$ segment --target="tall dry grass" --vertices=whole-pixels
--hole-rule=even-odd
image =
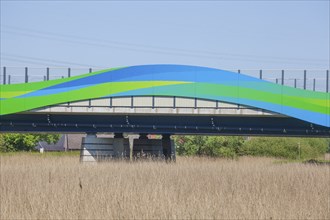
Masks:
[[[161,162],[142,162],[138,163],[114,162],[95,164],[80,164],[77,157],[46,157],[23,155],[16,156],[1,156],[1,184],[0,193],[1,210],[0,219],[7,219],[160,219],[239,219],[280,219],[330,219],[330,187],[329,183],[330,177],[329,166],[298,164],[288,164],[274,163],[274,159],[260,158],[241,158],[237,161],[194,158],[178,158],[177,163],[169,164]]]

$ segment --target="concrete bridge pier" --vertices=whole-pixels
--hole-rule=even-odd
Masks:
[[[157,139],[150,139],[148,138],[148,134],[142,133],[140,135],[139,133],[139,138],[133,140],[133,156],[135,159],[140,158],[152,158],[161,157],[162,153],[162,149],[161,140]]]
[[[118,158],[126,158],[128,155],[129,157],[129,140],[124,138],[123,133],[114,133],[113,144],[113,157]]]
[[[141,133],[138,139],[134,139],[133,142],[133,157],[136,158],[164,158],[168,161],[171,160],[175,160],[175,148],[174,141],[170,139],[170,135],[162,135],[162,139],[148,139],[148,134]]]
[[[116,158],[126,158],[129,153],[129,140],[124,138],[122,133],[115,133],[114,138],[102,137],[97,137],[96,133],[87,133],[86,137],[82,137],[82,143],[80,155],[80,162],[94,162],[103,161]]]
[[[82,137],[82,143],[80,155],[80,162],[95,162],[108,160],[113,159],[126,158],[124,159],[133,158],[137,159],[140,158],[164,158],[168,161],[175,161],[175,150],[174,141],[170,139],[170,135],[166,134],[162,135],[162,139],[148,139],[148,134],[140,134],[138,139],[128,138],[124,138],[123,133],[115,133],[113,138],[107,137],[97,137],[97,133],[87,133],[86,137]]]

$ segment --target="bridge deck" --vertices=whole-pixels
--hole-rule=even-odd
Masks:
[[[212,116],[170,115],[160,115],[126,114],[111,115],[107,114],[100,115],[90,114],[50,114],[28,113],[18,114],[2,116],[0,124],[2,132],[60,132],[69,133],[82,132],[93,133],[97,132],[108,133],[123,133],[121,132],[134,133],[165,134],[198,134],[221,135],[234,135],[295,136],[329,137],[330,133],[330,129],[319,125],[313,125],[307,122],[289,117],[269,116]]]

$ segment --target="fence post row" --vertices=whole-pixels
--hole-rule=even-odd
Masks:
[[[7,77],[7,69],[4,65],[3,70],[3,84],[10,84],[11,82],[11,75],[8,75]],[[330,82],[329,83],[330,77],[329,70],[326,70],[326,88],[325,90],[328,94],[329,90]],[[303,89],[306,90],[307,88],[307,70],[304,70],[303,83]],[[28,67],[25,67],[25,83],[29,83]],[[50,80],[50,69],[51,68],[47,67],[47,73],[45,77],[44,75],[44,81],[49,80]],[[285,73],[283,69],[281,72],[281,84],[284,85]],[[316,89],[316,80],[314,77],[313,82],[313,91],[317,90]],[[263,79],[263,71],[261,70],[259,70],[259,78],[262,79]],[[71,68],[68,68],[68,78],[72,77],[71,76]],[[297,88],[297,80],[295,77],[294,82],[294,88]],[[89,68],[89,73],[93,72],[92,71],[92,68]],[[239,75],[241,72],[240,68],[238,71]],[[276,79],[276,83],[278,83],[278,79]]]

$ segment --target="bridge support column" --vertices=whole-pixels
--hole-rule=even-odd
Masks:
[[[128,156],[129,156],[129,143],[128,139],[124,139],[123,134],[121,133],[116,133],[114,134],[113,145],[113,149],[114,153],[113,156],[117,158],[124,158]]]
[[[124,135],[120,133],[116,133],[113,138],[101,138],[97,137],[96,133],[88,133],[86,137],[82,138],[82,143],[80,155],[80,162],[95,162],[107,160],[112,159],[123,158],[127,158],[131,157],[130,152],[130,146],[129,139],[122,136]],[[164,157],[167,161],[175,161],[175,148],[174,141],[170,139],[170,135],[164,134],[161,139],[148,139],[147,134],[141,134],[139,139],[133,139],[133,156],[136,158],[160,158]]]
[[[107,160],[114,158],[122,158],[128,156],[125,154],[129,154],[129,143],[128,139],[123,139],[122,133],[120,138],[118,135],[113,138],[98,138],[95,133],[87,133],[86,137],[82,138],[82,143],[80,155],[80,162],[95,162]]]
[[[138,139],[134,139],[133,142],[133,156],[136,158],[153,158],[160,157],[162,153],[162,149],[161,140],[157,139],[148,139],[148,134],[143,133],[141,134],[140,134]]]
[[[162,137],[162,143],[163,153],[166,161],[175,161],[176,157],[175,150],[175,146],[174,141],[170,139],[170,135],[168,134],[163,134]]]

